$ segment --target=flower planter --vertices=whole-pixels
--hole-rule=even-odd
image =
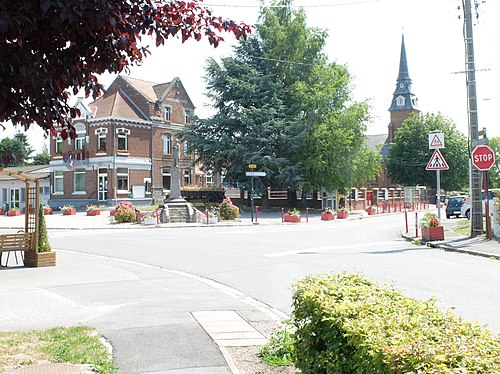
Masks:
[[[442,226],[439,226],[435,227],[422,227],[422,240],[427,241],[445,240],[444,239],[444,227]]]
[[[2,209],[0,209],[0,215],[5,215],[7,213],[6,210]]]
[[[216,216],[209,216],[207,222],[209,224],[217,224],[218,222],[218,217]]]
[[[376,209],[366,209],[367,214],[370,215],[375,215],[376,213]]]
[[[324,211],[321,215],[321,220],[327,221],[332,220],[334,220],[335,217],[333,213],[324,213]]]
[[[146,225],[155,225],[157,224],[157,220],[156,217],[147,217],[143,218],[143,223]]]
[[[7,214],[9,216],[19,216],[21,215],[21,211],[19,210],[9,210]]]
[[[348,212],[342,211],[338,211],[337,214],[337,218],[340,219],[347,219],[348,217]]]
[[[47,209],[43,209],[43,214],[45,215],[49,215],[53,214],[53,212],[52,208],[45,208]]]
[[[96,216],[101,214],[100,210],[87,210],[86,213],[87,216]]]
[[[63,215],[75,215],[76,213],[76,208],[72,208],[74,209],[67,209],[62,211],[63,213]]]
[[[284,222],[296,223],[300,223],[300,216],[295,216],[286,214],[282,217],[284,217]]]
[[[24,263],[26,267],[47,267],[56,265],[56,252],[43,252],[39,253],[32,251],[25,251]]]

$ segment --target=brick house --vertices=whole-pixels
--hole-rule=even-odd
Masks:
[[[73,120],[73,124],[76,130],[76,138],[64,140],[58,136],[52,137],[50,144],[50,160],[51,196],[49,203],[55,207],[70,204],[80,208],[90,204],[113,205],[122,200],[132,200],[136,205],[149,204],[153,201],[161,202],[169,192],[171,180],[170,172],[173,162],[172,149],[177,139],[178,132],[192,123],[195,108],[179,78],[174,78],[171,82],[158,84],[120,75],[116,78],[102,97],[86,106],[80,98],[74,106],[80,110],[80,117]],[[210,174],[204,173],[199,166],[193,164],[193,158],[186,144],[180,144],[181,185],[203,185],[213,183]]]

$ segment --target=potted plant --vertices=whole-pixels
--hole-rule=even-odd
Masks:
[[[295,208],[292,210],[288,210],[286,214],[283,217],[283,221],[286,222],[296,223],[300,223],[300,211]]]
[[[347,208],[343,207],[337,211],[337,218],[340,219],[347,219],[348,217],[348,213],[349,213]]]
[[[129,201],[121,201],[113,210],[114,214],[109,214],[114,217],[114,221],[118,223],[135,222],[137,218],[136,217],[136,210],[134,205]]]
[[[25,256],[24,260],[25,266],[30,267],[39,267],[56,266],[56,252],[52,251],[52,249],[48,238],[48,234],[45,220],[43,211],[45,210],[44,206],[40,205],[39,211],[38,234],[38,248],[33,251],[25,251]]]
[[[374,205],[372,205],[368,206],[365,210],[366,211],[368,215],[372,215],[376,214],[376,208],[378,208]]]
[[[21,214],[21,212],[19,208],[15,207],[10,207],[12,208],[9,208],[8,212],[8,216],[20,216]]]
[[[421,221],[422,235],[422,240],[427,241],[444,240],[444,228],[441,224],[437,216],[433,213],[427,212],[424,216]]]
[[[43,205],[42,208],[43,215],[49,215],[53,214],[53,210],[50,205]]]
[[[89,205],[88,207],[87,205],[86,214],[88,216],[95,216],[100,215],[101,212],[99,207],[95,205]]]
[[[330,220],[334,220],[335,217],[334,214],[333,210],[329,208],[325,208],[321,214],[321,220],[329,221]]]
[[[146,225],[156,225],[157,223],[157,219],[156,215],[154,211],[150,212],[148,212],[143,215],[142,218],[143,219],[142,222]]]
[[[208,204],[205,211],[207,219],[207,223],[210,224],[214,224],[218,223],[219,219],[220,211],[219,205]]]
[[[70,205],[64,205],[60,210],[62,211],[63,215],[75,215],[76,213],[76,208],[74,206]]]

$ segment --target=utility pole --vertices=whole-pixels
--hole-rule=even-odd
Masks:
[[[464,4],[465,40],[466,66],[466,77],[468,104],[469,143],[469,158],[471,152],[478,144],[478,126],[477,103],[476,89],[475,66],[473,42],[473,26],[472,7],[471,0],[464,0]],[[471,236],[474,237],[483,233],[482,201],[481,200],[481,172],[474,167],[470,161],[470,169],[471,177],[470,181],[471,203]]]

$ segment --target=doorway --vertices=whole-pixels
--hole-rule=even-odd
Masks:
[[[101,201],[106,201],[108,197],[108,184],[107,169],[105,168],[100,168],[98,172],[98,200]]]

